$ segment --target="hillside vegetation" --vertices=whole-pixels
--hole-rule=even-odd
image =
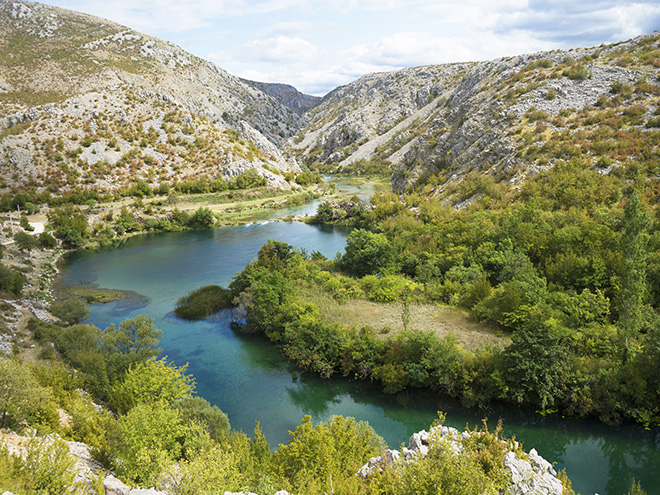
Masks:
[[[304,120],[290,109],[258,89],[171,44],[99,18],[34,3],[16,1],[0,3],[0,139],[1,192],[60,195],[77,191],[114,192],[143,180],[153,187],[194,179],[208,181],[227,180],[253,169],[273,187],[290,188],[283,174],[301,172],[296,163],[283,157],[276,146],[300,128]]]

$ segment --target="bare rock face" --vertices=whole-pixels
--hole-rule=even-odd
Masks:
[[[536,495],[563,495],[563,486],[551,464],[539,455],[536,450],[532,449],[526,459],[519,458],[515,452],[510,451],[505,455],[504,466],[511,474],[511,484],[506,490],[506,494],[517,495],[524,495],[532,493]],[[449,446],[456,454],[460,454],[463,450],[462,440],[470,437],[473,433],[466,431],[462,433],[453,428],[444,426],[432,427],[428,433],[424,430],[413,434],[410,438],[408,446],[401,451],[387,449],[383,455],[373,458],[358,471],[357,475],[365,478],[387,466],[395,466],[401,462],[413,462],[417,459],[425,457],[436,442],[442,442]]]
[[[292,86],[286,84],[276,83],[266,83],[247,80],[242,81],[256,87],[268,95],[272,96],[284,105],[294,111],[297,115],[302,115],[308,110],[313,107],[321,101],[320,97],[304,94],[300,92]]]

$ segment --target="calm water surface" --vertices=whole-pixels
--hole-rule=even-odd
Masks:
[[[343,250],[347,230],[296,223],[273,222],[205,231],[154,234],[129,239],[110,251],[74,253],[66,260],[62,278],[63,284],[91,284],[99,287],[134,291],[134,296],[117,302],[93,305],[89,321],[102,328],[143,313],[149,314],[164,334],[161,344],[163,354],[179,365],[187,363],[197,382],[197,392],[228,414],[232,427],[251,434],[257,419],[271,445],[288,442],[288,434],[306,413],[316,422],[337,414],[368,421],[390,446],[397,447],[414,432],[428,427],[440,409],[448,414],[446,424],[462,429],[466,425],[480,424],[483,413],[463,409],[449,401],[412,393],[399,400],[381,393],[369,384],[352,382],[341,378],[322,380],[308,373],[301,373],[283,359],[272,345],[260,337],[236,333],[230,329],[231,313],[227,310],[211,320],[186,322],[174,317],[172,311],[178,298],[203,285],[212,284],[227,285],[235,274],[256,256],[258,249],[270,238],[285,241],[310,251],[317,250],[330,257]],[[649,494],[660,494],[660,436],[657,430],[647,431],[635,426],[611,428],[592,422],[546,418],[503,409],[489,413],[491,429],[502,416],[506,435],[513,435],[529,449],[534,448],[557,467],[566,469],[575,490],[585,494],[616,495],[626,493],[634,476]]]

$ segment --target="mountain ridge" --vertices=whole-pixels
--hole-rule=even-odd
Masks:
[[[582,120],[584,112],[607,111],[623,118],[615,128],[644,132],[653,127],[660,91],[660,37],[657,32],[624,42],[596,47],[527,54],[487,61],[423,66],[391,72],[369,74],[335,90],[306,114],[311,124],[287,143],[288,149],[309,167],[329,172],[337,171],[378,170],[392,175],[393,190],[400,191],[422,187],[430,179],[436,183],[429,193],[443,195],[470,172],[486,173],[497,181],[516,185],[549,164],[536,152],[533,160],[527,158],[530,147],[540,148],[576,124],[585,130],[599,128],[601,123],[575,123],[570,120]],[[639,123],[626,122],[627,115],[634,106],[646,108]],[[584,150],[594,162],[596,153]]]

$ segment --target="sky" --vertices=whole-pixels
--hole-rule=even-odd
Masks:
[[[47,0],[44,3],[99,16],[120,23],[138,31],[170,41],[200,57],[211,61],[232,74],[257,81],[287,83],[308,94],[322,95],[365,74],[431,64],[487,60],[537,51],[586,47],[625,40],[660,29],[660,0],[616,1],[610,0],[256,0]]]

